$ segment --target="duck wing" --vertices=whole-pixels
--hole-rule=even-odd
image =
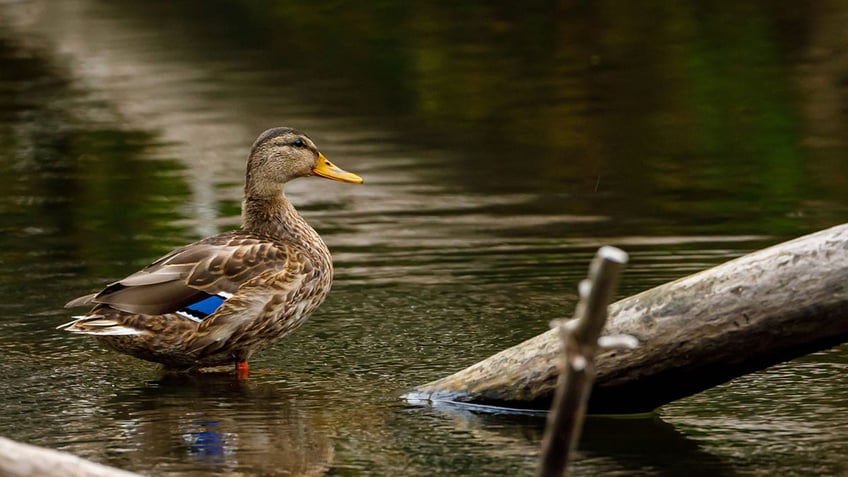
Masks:
[[[125,312],[144,314],[162,314],[176,312],[209,296],[228,296],[234,294],[244,282],[268,270],[280,269],[286,266],[288,256],[287,247],[265,238],[241,231],[234,231],[214,236],[177,249],[130,276],[109,285],[98,293],[81,297],[69,302],[65,307],[88,306],[103,304]]]

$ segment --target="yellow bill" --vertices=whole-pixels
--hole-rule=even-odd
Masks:
[[[316,166],[312,170],[312,174],[326,178],[339,181],[358,184],[363,183],[363,179],[354,173],[348,172],[338,167],[326,159],[324,155],[319,152],[319,155]]]

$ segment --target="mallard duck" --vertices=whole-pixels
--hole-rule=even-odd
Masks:
[[[91,335],[117,351],[160,364],[166,369],[186,371],[235,363],[237,375],[247,377],[247,360],[255,353],[274,344],[301,324],[322,302],[330,290],[333,274],[331,256],[321,237],[298,213],[284,195],[284,184],[293,179],[306,176],[318,176],[348,183],[363,183],[358,175],[342,170],[327,160],[308,136],[290,128],[275,128],[263,132],[253,144],[247,161],[241,229],[215,235],[176,249],[139,271],[107,286],[99,292],[73,299],[65,307],[93,306],[90,312],[58,327],[70,332]]]

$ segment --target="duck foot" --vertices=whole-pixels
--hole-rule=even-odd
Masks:
[[[235,367],[236,375],[239,380],[247,380],[249,375],[249,366],[247,361],[240,361],[235,363]]]

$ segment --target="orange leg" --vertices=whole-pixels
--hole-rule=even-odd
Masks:
[[[249,366],[247,361],[238,361],[235,366],[236,374],[237,378],[241,380],[247,380],[249,375]]]

